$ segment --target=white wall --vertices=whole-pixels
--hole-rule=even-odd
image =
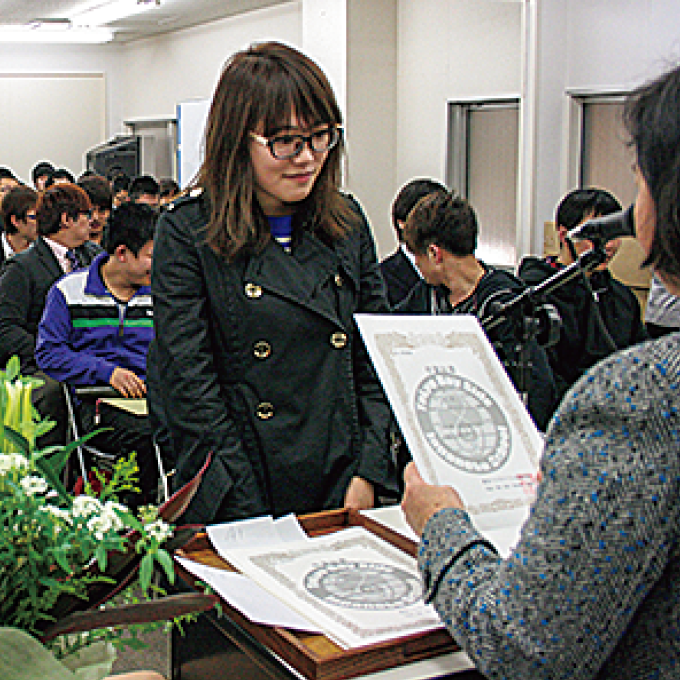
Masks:
[[[56,74],[103,74],[105,83],[105,102],[102,108],[106,116],[106,128],[110,129],[112,121],[120,119],[120,89],[123,78],[120,59],[121,48],[113,45],[99,46],[57,45],[23,45],[0,44],[0,73],[16,75],[37,74],[47,75]],[[0,156],[0,165],[8,165],[23,179],[30,182],[30,170],[37,161],[47,158],[56,164],[65,166],[77,174],[82,170],[85,147],[101,142],[104,139],[93,140],[83,148],[74,149],[67,155],[63,154],[64,140],[69,138],[69,128],[62,123],[55,132],[48,134],[43,153],[34,153],[34,143],[27,144],[22,153],[16,154],[13,148],[11,158]],[[30,98],[18,104],[25,108],[25,114],[14,112],[17,116],[23,116],[26,122],[24,134],[33,142],[40,137],[41,131],[54,122],[54,114],[65,106],[56,96],[53,101],[42,104]],[[101,111],[92,111],[86,107],[80,107],[70,122],[73,130],[92,129],[92,116],[99,116]],[[37,107],[45,127],[35,125],[34,121]],[[0,111],[10,103],[0,101]],[[53,149],[57,155],[50,155]],[[65,88],[65,97],[69,89]]]
[[[175,116],[177,104],[191,99],[210,98],[225,62],[231,54],[253,43],[273,39],[297,45],[301,42],[300,2],[291,3],[253,12],[151,39],[129,43],[121,57],[124,71],[125,86],[120,107],[121,116],[118,121],[121,130],[124,119],[152,117]]]
[[[536,191],[536,220],[533,231],[534,251],[540,252],[542,245],[542,223],[552,218],[555,206],[564,192],[572,188],[565,179],[564,152],[559,143],[566,125],[565,93],[569,91],[618,91],[631,89],[680,61],[680,4],[675,0],[617,0],[616,4],[608,0],[543,0],[540,4],[539,91],[538,106],[539,132],[537,140]]]

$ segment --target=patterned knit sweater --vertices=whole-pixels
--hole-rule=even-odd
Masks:
[[[517,546],[506,560],[500,560],[474,528],[465,512],[448,508],[429,519],[421,541],[418,558],[427,594],[454,637],[488,678],[529,679],[547,678],[594,679],[680,678],[680,345],[680,333],[619,352],[591,369],[567,394],[549,429],[541,465],[543,479]]]

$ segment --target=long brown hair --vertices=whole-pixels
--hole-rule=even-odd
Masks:
[[[267,136],[290,123],[292,112],[307,125],[342,125],[341,113],[329,82],[317,64],[296,49],[276,42],[269,42],[253,46],[232,56],[226,64],[212,100],[206,127],[205,158],[198,175],[198,183],[206,190],[210,206],[210,217],[207,229],[207,242],[216,251],[232,261],[240,255],[260,251],[270,239],[269,227],[254,194],[254,177],[251,161],[249,132],[256,130]],[[331,241],[341,237],[350,229],[355,215],[339,192],[343,138],[331,149],[311,192],[304,202],[311,216],[310,224],[323,236]]]

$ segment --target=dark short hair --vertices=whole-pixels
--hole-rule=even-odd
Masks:
[[[449,191],[432,193],[422,198],[408,215],[404,229],[404,238],[409,249],[416,254],[424,254],[430,244],[438,245],[452,254],[460,257],[474,254],[477,246],[478,226],[476,215],[472,207],[466,200]]]
[[[0,167],[0,179],[12,179],[18,181],[15,175],[9,168],[5,167]]]
[[[159,181],[159,192],[161,197],[165,197],[179,193],[180,187],[178,183],[174,179],[170,178],[161,178]]]
[[[111,210],[113,206],[113,195],[110,183],[104,177],[95,174],[80,178],[77,184],[86,191],[93,206],[103,210]]]
[[[655,269],[680,285],[680,65],[638,88],[629,95],[624,105],[624,121],[636,154],[637,165],[649,188],[656,212],[656,221],[651,250],[643,265],[653,265]]]
[[[115,252],[116,248],[122,245],[127,247],[136,257],[143,246],[153,239],[158,213],[150,205],[128,202],[114,209],[104,229],[102,239],[102,245],[105,251],[111,255]]]
[[[592,187],[573,190],[564,196],[556,209],[555,220],[556,228],[565,227],[570,230],[582,223],[586,218],[604,216],[623,210],[620,202],[607,190]]]
[[[128,191],[130,183],[130,178],[124,173],[116,173],[111,179],[112,190],[114,194],[116,194],[121,191]]]
[[[31,176],[33,184],[35,185],[38,179],[43,176],[49,176],[54,173],[55,168],[50,162],[46,161],[39,161],[33,168],[31,172]]]
[[[14,216],[17,220],[22,221],[26,219],[28,211],[35,207],[38,199],[38,195],[36,191],[29,187],[19,185],[11,189],[5,196],[0,207],[0,214],[4,227],[4,231],[8,234],[16,233],[17,229],[12,224],[11,217]]]
[[[70,183],[74,184],[76,180],[74,176],[68,169],[64,168],[59,168],[54,170],[47,180],[45,184],[46,188],[53,186],[58,179],[66,179]]]
[[[89,212],[92,206],[87,194],[83,189],[73,184],[55,184],[39,194],[38,201],[36,206],[37,224],[38,233],[43,236],[47,236],[58,233],[62,227],[61,220],[62,214],[66,213],[69,218],[76,219],[80,213]]]
[[[142,175],[134,178],[130,183],[128,189],[129,197],[133,201],[142,195],[147,194],[157,196],[160,194],[160,188],[158,183],[154,177],[150,175]]]
[[[408,182],[401,187],[392,204],[392,222],[399,241],[403,241],[402,229],[399,225],[399,222],[405,222],[409,214],[421,198],[435,192],[447,192],[447,188],[442,184],[435,180],[427,178],[416,178]]]

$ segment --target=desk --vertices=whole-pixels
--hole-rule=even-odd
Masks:
[[[172,680],[215,680],[221,678],[232,680],[302,680],[303,676],[228,617],[210,613],[201,615],[196,623],[185,626],[185,637],[173,629],[171,640],[171,664]],[[449,678],[462,679],[461,673],[473,667],[466,653],[458,651],[385,670],[358,676],[363,680],[421,680],[435,678]],[[403,531],[404,527],[398,526],[400,515],[397,507],[370,512],[370,517],[387,525],[397,531]]]

